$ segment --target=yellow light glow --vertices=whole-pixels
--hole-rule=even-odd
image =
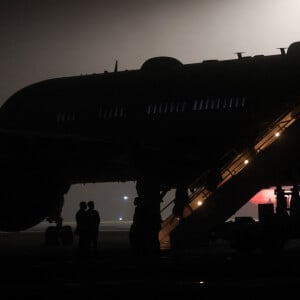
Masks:
[[[249,162],[249,160],[247,159],[244,161],[245,162],[243,163],[247,165]]]
[[[201,206],[203,204],[202,201],[198,201],[197,204],[199,206]]]
[[[275,135],[275,137],[279,137],[280,136],[280,132],[276,132]]]

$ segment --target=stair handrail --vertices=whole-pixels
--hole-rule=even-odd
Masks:
[[[248,162],[248,158],[253,158],[268,146],[273,143],[277,136],[276,134],[283,131],[295,121],[300,113],[300,103],[295,104],[295,105],[280,116],[265,130],[263,134],[259,135],[261,138],[257,137],[253,146],[244,150],[239,154],[232,160],[225,165],[221,170],[221,175],[222,179],[219,183],[216,188],[217,189],[225,183],[231,178],[242,170]],[[188,206],[202,193],[206,190],[205,183],[189,196],[190,200]],[[172,214],[164,220],[162,224],[169,225],[176,219],[178,224],[178,219]],[[205,199],[209,198],[212,193],[213,192],[208,190],[208,193]],[[189,186],[191,186],[200,181],[197,179]],[[230,166],[236,166],[232,171]],[[167,205],[169,206],[175,200],[173,200]],[[283,127],[279,125],[284,124]],[[237,166],[239,168],[236,170]]]

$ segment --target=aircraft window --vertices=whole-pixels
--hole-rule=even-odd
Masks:
[[[205,106],[205,110],[207,110],[209,105],[209,99],[210,98],[206,99]]]
[[[162,108],[163,104],[161,103],[159,106],[159,112],[161,115],[162,111]]]
[[[151,113],[152,108],[152,104],[148,104],[147,114],[150,115]]]
[[[177,107],[177,112],[183,112],[184,110],[184,103],[178,102]]]
[[[98,118],[101,119],[121,117],[123,117],[124,112],[124,108],[122,106],[118,105],[117,105],[113,107],[108,107],[106,108],[100,107],[98,113]],[[75,118],[75,114],[73,118],[74,120]],[[149,108],[148,109],[149,111]]]
[[[58,112],[57,114],[56,121],[60,123],[61,122],[69,121],[73,121],[75,120],[75,116],[76,116],[75,112]]]
[[[194,100],[193,110],[197,110],[198,102],[198,100]]]
[[[184,102],[182,105],[182,112],[184,112],[186,108],[186,104],[188,103]]]
[[[121,107],[118,105],[117,105],[113,108],[112,109],[112,117],[116,117],[114,118],[119,117],[121,116]]]
[[[157,105],[156,104],[152,105],[154,106],[153,109],[153,114],[156,114]]]
[[[216,109],[220,109],[220,104],[221,100],[219,97],[216,104]]]
[[[239,96],[232,96],[230,97],[222,97],[214,98],[198,99],[194,100],[193,105],[193,109],[194,111],[199,110],[216,110],[230,108],[230,109],[235,108],[244,107],[245,105],[246,98],[244,95],[243,97]],[[176,109],[177,112],[182,111],[183,112],[184,111],[186,106],[186,102],[182,104],[181,110],[177,102]]]
[[[164,113],[167,113],[169,109],[169,104],[167,103],[165,103]]]
[[[75,112],[67,112],[66,115],[66,119],[67,121],[71,121],[75,120]]]
[[[239,96],[237,96],[235,100],[235,107],[238,108],[239,106]]]
[[[171,103],[170,106],[170,112],[172,113],[174,109],[174,103]]]
[[[59,113],[58,111],[56,118],[56,122],[60,123],[61,122],[70,121],[74,121],[75,119],[75,112],[64,112],[60,111]]]
[[[112,108],[112,112],[114,110],[114,113],[112,113],[112,116],[117,117],[121,117],[123,113],[122,107],[117,105],[114,109]]]
[[[117,105],[114,110],[114,117],[119,117],[119,108]]]
[[[246,98],[245,95],[242,99],[242,103],[241,106],[244,107],[245,105]]]
[[[209,110],[231,109],[244,107],[246,102],[246,96],[232,96],[224,97],[226,96],[222,96],[220,97],[215,98],[197,99],[193,100],[192,105],[192,111]],[[179,112],[184,112],[186,109],[187,102],[181,103],[179,102],[174,104],[174,111]],[[173,103],[170,103],[170,108],[169,109],[171,113],[173,110]],[[165,111],[169,110],[165,106]]]
[[[231,97],[230,100],[229,104],[229,108],[232,108],[233,97]]]
[[[124,113],[124,109],[121,105],[119,108],[120,108],[120,117],[123,117]]]
[[[180,104],[181,103],[177,102],[176,107],[176,112],[179,112],[180,110]]]
[[[194,103],[193,110],[201,110],[203,105],[203,99],[199,99],[201,100],[195,100]]]
[[[106,109],[104,109],[103,114],[104,115],[102,115],[104,119],[106,119],[108,112],[108,110]]]
[[[154,110],[154,104],[150,104],[150,108],[149,113],[152,114],[153,114]]]
[[[198,107],[198,110],[202,110],[203,108],[204,103],[204,99],[201,99]]]

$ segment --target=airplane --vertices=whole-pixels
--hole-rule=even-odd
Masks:
[[[175,58],[166,56],[154,57],[145,61],[140,69],[119,71],[115,68],[113,72],[48,79],[26,86],[7,99],[0,109],[0,133],[2,142],[0,152],[1,180],[0,197],[1,201],[0,220],[0,231],[21,231],[34,226],[47,218],[54,219],[60,215],[66,193],[72,184],[104,182],[136,181],[137,194],[132,229],[132,244],[141,244],[143,248],[157,247],[157,238],[161,222],[160,206],[164,196],[170,189],[174,188],[185,193],[188,187],[202,174],[206,174],[207,186],[213,189],[220,182],[220,167],[250,144],[281,114],[299,104],[300,58],[300,42],[294,42],[287,49],[281,48],[279,54],[244,56],[239,52],[237,58],[225,60],[205,60],[198,63],[184,64]]]

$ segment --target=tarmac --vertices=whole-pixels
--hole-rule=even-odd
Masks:
[[[44,232],[0,233],[0,269],[1,276],[0,289],[6,299],[67,299],[71,298],[94,299],[115,299],[119,297],[136,297],[156,299],[162,299],[175,297],[198,296],[194,299],[213,299],[217,298],[234,299],[263,299],[266,294],[278,297],[282,294],[286,298],[300,288],[300,242],[290,240],[280,252],[268,253],[262,253],[258,251],[253,253],[240,253],[230,247],[227,241],[219,240],[208,246],[178,250],[163,251],[160,255],[138,255],[133,252],[129,243],[129,230],[117,230],[100,230],[99,237],[99,254],[86,259],[79,258],[77,254],[77,236],[72,245],[63,245],[49,246],[45,244]]]

